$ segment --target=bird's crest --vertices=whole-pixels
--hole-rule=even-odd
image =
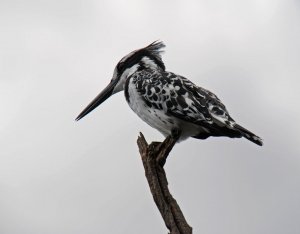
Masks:
[[[161,57],[160,54],[161,53],[165,51],[161,50],[165,47],[166,47],[164,43],[161,41],[155,41],[149,45],[143,49],[145,49],[149,51],[149,52],[158,56]]]
[[[165,44],[161,41],[158,40],[151,43],[151,44],[144,48],[140,50],[142,50],[146,51],[154,57],[156,61],[159,65],[161,67],[165,70],[165,66],[163,62],[161,57],[161,53],[165,51],[161,50],[165,47]]]

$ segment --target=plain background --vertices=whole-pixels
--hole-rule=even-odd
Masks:
[[[203,141],[190,139],[175,146],[166,166],[171,191],[181,206],[188,221],[196,233],[217,234],[221,233],[240,234],[300,234],[300,175],[299,108],[300,42],[300,4],[299,0],[211,1],[120,1],[81,1],[77,0],[43,1],[10,1],[0,0],[0,234],[9,234],[144,233],[167,233],[166,229],[152,199],[145,177],[136,142],[139,131],[143,131],[148,141],[164,139],[159,133],[142,122],[129,108],[122,93],[115,95],[81,121],[75,123],[74,118],[106,85],[112,77],[114,67],[122,57],[133,50],[143,47],[158,39],[163,40],[167,46],[163,58],[168,70],[185,76],[197,84],[216,93],[236,121],[263,138],[265,145],[261,148],[244,139],[213,138]]]

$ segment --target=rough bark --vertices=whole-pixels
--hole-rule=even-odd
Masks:
[[[141,132],[137,142],[144,167],[146,176],[152,195],[157,207],[159,210],[167,228],[168,228],[171,234],[192,234],[192,228],[188,224],[179,206],[176,201],[170,193],[168,187],[168,183],[167,179],[166,174],[163,167],[170,152],[178,139],[179,135],[171,137],[167,137],[162,143],[158,142],[153,142],[149,145],[145,139]]]

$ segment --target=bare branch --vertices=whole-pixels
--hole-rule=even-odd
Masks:
[[[188,225],[180,208],[176,201],[170,193],[168,187],[168,183],[165,172],[163,167],[170,152],[178,139],[179,134],[175,134],[172,138],[172,136],[167,137],[162,143],[158,142],[152,142],[149,146],[142,133],[140,133],[137,142],[142,160],[145,170],[145,174],[155,203],[161,214],[166,226],[169,230],[171,234],[192,234],[192,228]]]

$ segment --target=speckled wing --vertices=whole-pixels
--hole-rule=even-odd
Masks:
[[[228,113],[225,107],[217,97],[217,96],[207,90],[197,86],[187,79],[170,72],[157,72],[155,73],[143,71],[133,77],[133,80],[136,84],[137,89],[148,106],[158,109],[164,110],[168,115],[173,116],[188,122],[207,127],[212,128],[214,132],[217,131],[218,126],[221,127],[232,128],[234,123],[235,123]]]

